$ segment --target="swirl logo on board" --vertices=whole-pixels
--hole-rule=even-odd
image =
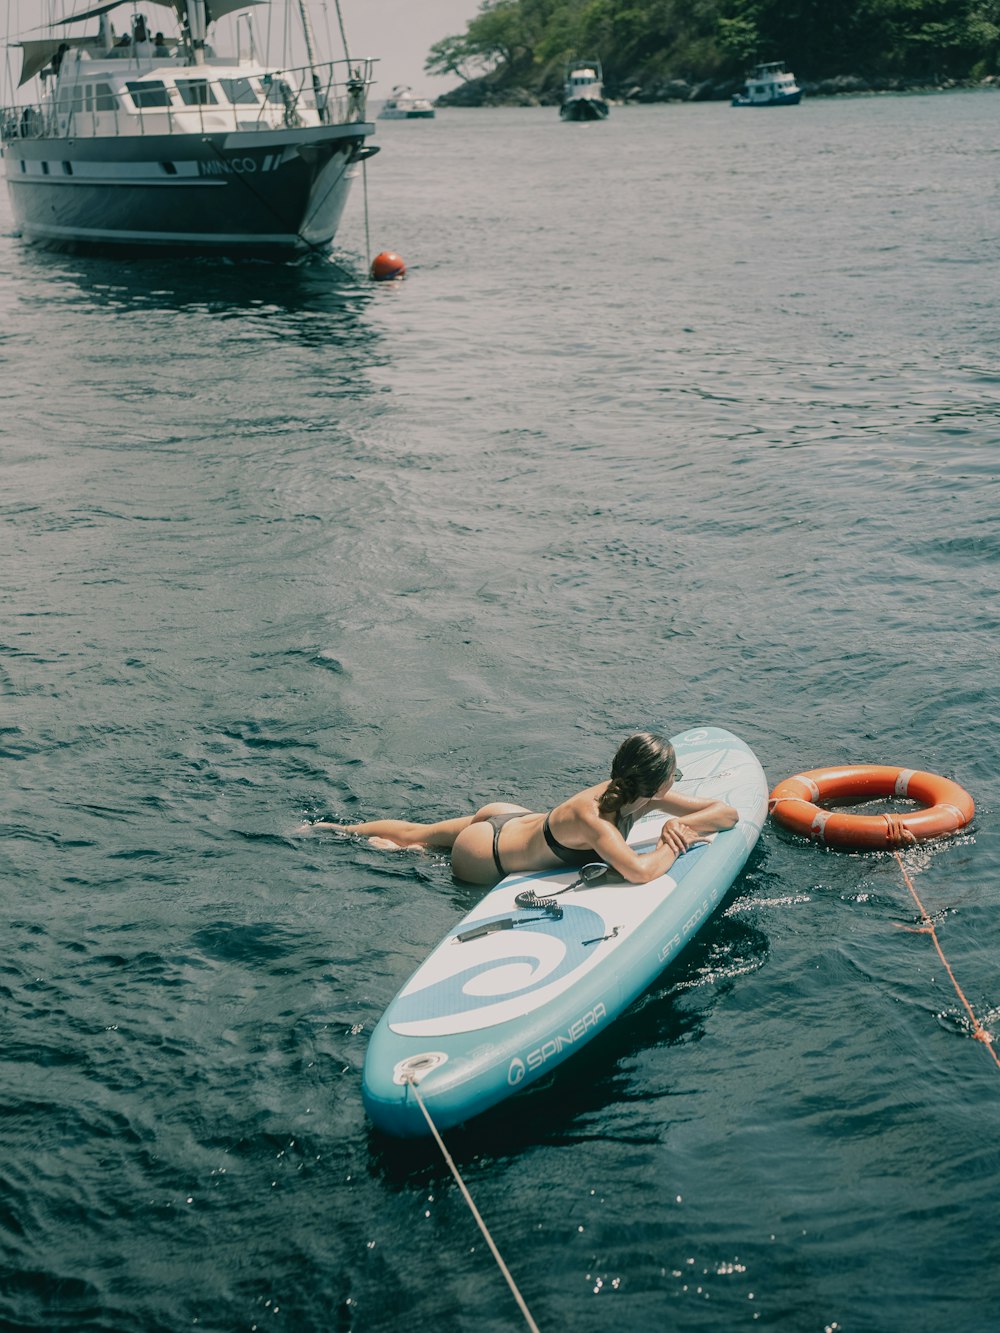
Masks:
[[[507,1080],[509,1085],[513,1087],[518,1085],[525,1077],[526,1069],[523,1061],[518,1057],[514,1057],[509,1065]]]
[[[561,921],[543,918],[461,944],[452,934],[435,952],[396,999],[386,1017],[391,1030],[403,1036],[429,1036],[470,1032],[524,1016],[571,985],[578,971],[596,958],[598,950],[586,947],[583,941],[603,938],[607,928],[602,916],[588,908],[567,904]],[[503,914],[477,921],[476,925],[503,919]]]

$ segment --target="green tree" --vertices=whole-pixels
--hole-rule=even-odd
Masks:
[[[720,17],[718,21],[718,34],[720,48],[724,55],[733,59],[743,65],[748,64],[756,58],[761,40],[756,22],[748,16],[741,15],[730,18]]]
[[[454,74],[464,82],[468,82],[484,70],[475,68],[476,58],[470,51],[464,36],[452,36],[443,38],[432,45],[424,64],[424,71],[430,74],[446,76]]]
[[[432,47],[425,68],[432,73],[453,73],[466,80],[478,72],[540,88],[556,85],[564,59],[600,56],[609,85],[666,77],[707,78],[722,72],[737,74],[752,60],[785,59],[801,78],[814,79],[842,73],[924,75],[944,72],[955,76],[996,71],[1000,62],[1000,0],[482,0],[479,11],[469,22],[464,35],[445,38]]]
[[[468,22],[465,35],[447,37],[433,45],[424,67],[429,74],[455,73],[467,81],[473,72],[482,75],[504,66],[510,71],[531,58],[532,53],[524,38],[527,28],[520,0],[483,0],[478,14]]]

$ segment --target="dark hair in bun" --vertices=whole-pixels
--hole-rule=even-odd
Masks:
[[[601,814],[616,816],[623,806],[636,799],[651,797],[671,777],[676,767],[676,756],[673,746],[668,742],[650,733],[642,732],[628,737],[620,746],[612,762],[610,784],[597,803]]]

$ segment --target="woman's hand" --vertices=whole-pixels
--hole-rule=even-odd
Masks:
[[[693,845],[698,842],[707,841],[705,835],[692,828],[686,823],[679,819],[667,820],[662,827],[659,837],[659,845],[671,848],[678,856],[684,853]]]

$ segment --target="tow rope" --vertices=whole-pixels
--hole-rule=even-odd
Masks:
[[[497,1264],[515,1299],[529,1329],[534,1333],[541,1333],[468,1190],[419,1092],[416,1078],[412,1073],[407,1076],[407,1080],[440,1151],[460,1190]]]
[[[995,1064],[1000,1068],[1000,1057],[994,1047],[992,1037],[982,1025],[958,982],[941,946],[935,927],[920,898],[909,875],[899,852],[894,850],[893,854],[899,866],[907,887],[920,913],[921,924],[916,927],[899,927],[914,933],[922,933],[930,936],[937,953],[970,1020],[972,1027],[972,1034],[975,1039],[985,1044]]]

